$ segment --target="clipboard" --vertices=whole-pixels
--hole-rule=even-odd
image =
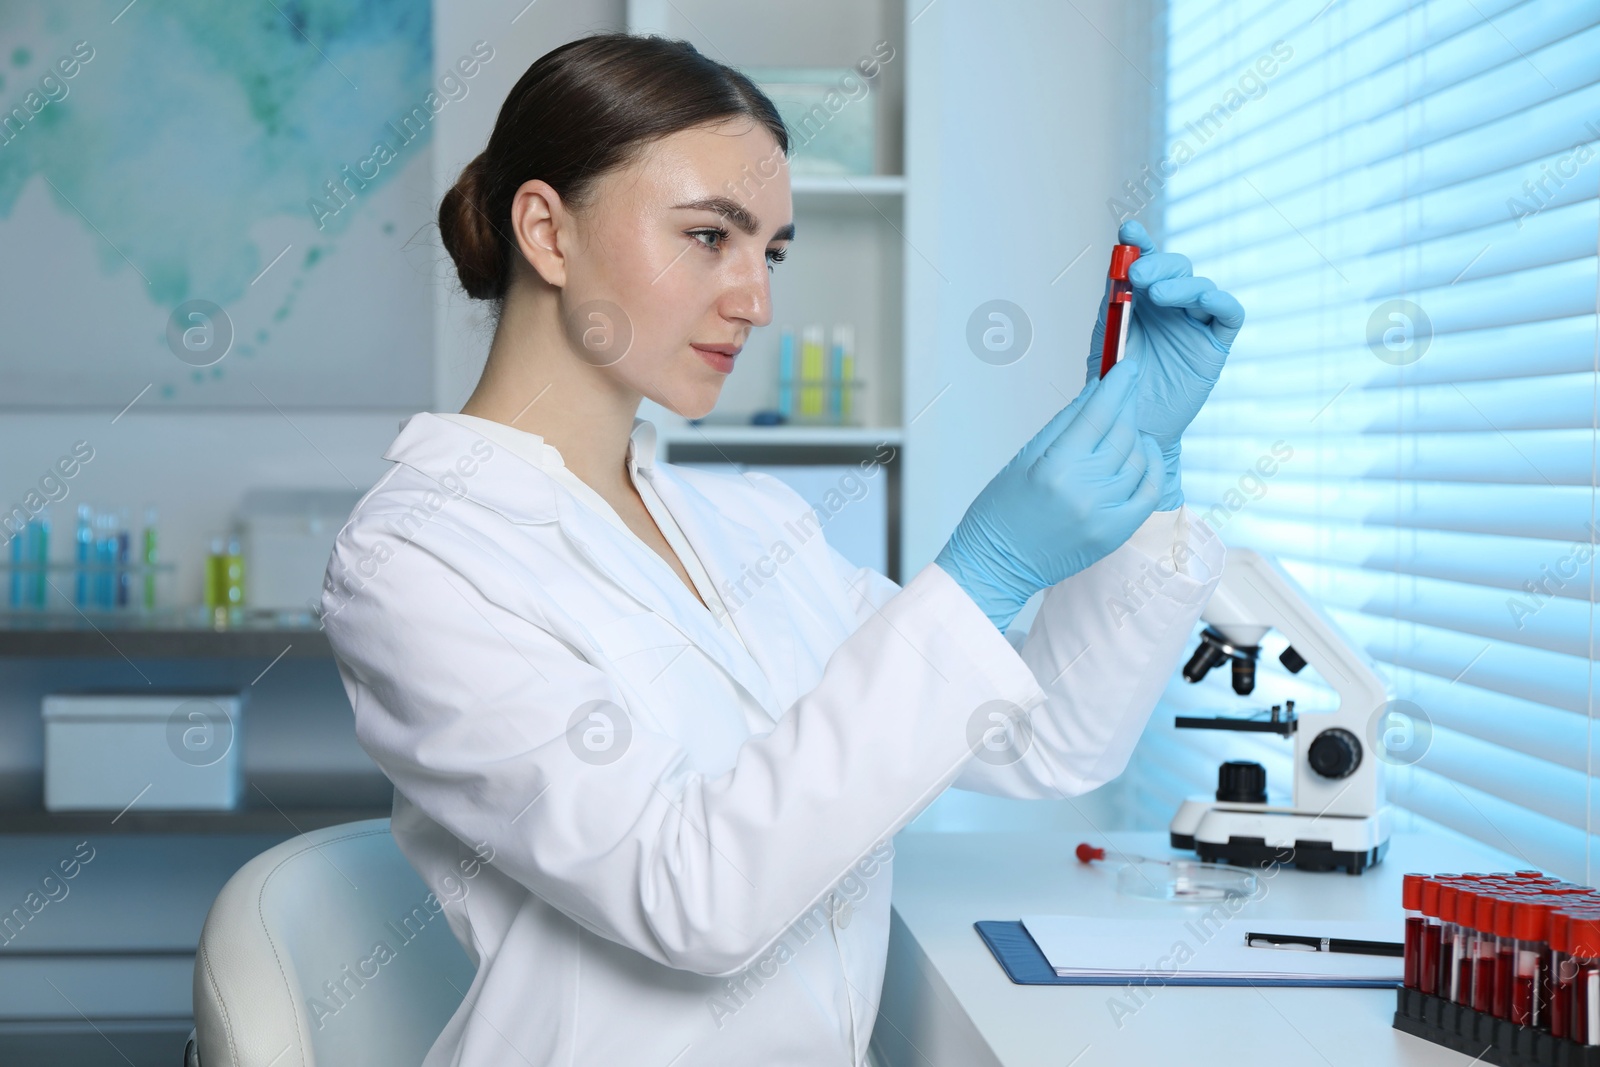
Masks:
[[[1400,987],[1400,982],[1356,979],[1304,978],[1201,977],[1153,974],[1147,978],[1084,975],[1058,976],[1021,921],[976,921],[973,927],[1013,984],[1026,985],[1186,986],[1291,986],[1325,988],[1370,988],[1393,989]]]

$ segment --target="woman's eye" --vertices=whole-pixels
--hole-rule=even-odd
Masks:
[[[704,247],[712,251],[717,251],[730,240],[731,235],[727,230],[714,228],[693,231],[689,231],[689,236],[701,241]],[[773,264],[783,262],[787,255],[787,248],[782,249],[768,249],[766,253],[767,264],[770,269]]]
[[[714,229],[709,229],[705,230],[692,231],[691,236],[697,238],[713,238],[720,242],[726,242],[730,235],[726,230]],[[715,250],[718,245],[712,244],[704,245],[709,249]]]

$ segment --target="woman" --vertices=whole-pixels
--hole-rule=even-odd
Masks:
[[[1181,508],[1177,438],[1209,391],[1242,316],[1235,303],[1129,225],[1123,235],[1146,242],[1130,359],[1056,415],[978,497],[943,551],[902,589],[826,545],[809,504],[773,477],[712,473],[653,462],[653,427],[635,414],[644,395],[690,418],[710,412],[749,332],[771,321],[769,272],[793,238],[784,128],[771,104],[747,78],[678,42],[606,34],[564,45],[534,63],[508,96],[488,144],[440,204],[440,230],[468,295],[493,302],[500,317],[481,382],[461,413],[413,415],[386,454],[394,463],[341,530],[325,584],[323,612],[363,745],[394,783],[393,837],[433,890],[478,973],[427,1063],[480,1065],[862,1064],[875,1019],[887,945],[892,836],[950,784],[1017,797],[1060,797],[1090,790],[1120,772],[1220,572],[1221,544]],[[1026,599],[1047,589],[1033,629],[1015,648],[1003,634]]]

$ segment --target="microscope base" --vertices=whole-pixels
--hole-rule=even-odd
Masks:
[[[1328,842],[1297,840],[1293,846],[1265,845],[1260,839],[1232,838],[1226,843],[1199,842],[1192,837],[1171,833],[1172,848],[1195,851],[1202,861],[1258,868],[1270,866],[1274,861],[1308,871],[1327,871],[1343,869],[1349,874],[1358,874],[1380,862],[1387,848],[1387,842],[1363,851],[1338,850],[1330,847]],[[1285,850],[1292,850],[1292,858],[1285,858]]]
[[[1169,827],[1172,848],[1195,851],[1202,860],[1258,868],[1277,863],[1311,871],[1345,870],[1349,874],[1356,875],[1381,861],[1389,841],[1389,809],[1385,807],[1371,816],[1327,816],[1262,805],[1220,805],[1206,798],[1190,798],[1180,808]]]

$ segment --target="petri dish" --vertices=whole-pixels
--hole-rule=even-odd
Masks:
[[[1193,860],[1176,859],[1171,861],[1140,860],[1124,864],[1117,872],[1117,886],[1119,893],[1137,898],[1180,903],[1205,903],[1237,898],[1253,897],[1258,889],[1258,878],[1251,871],[1236,867]]]

